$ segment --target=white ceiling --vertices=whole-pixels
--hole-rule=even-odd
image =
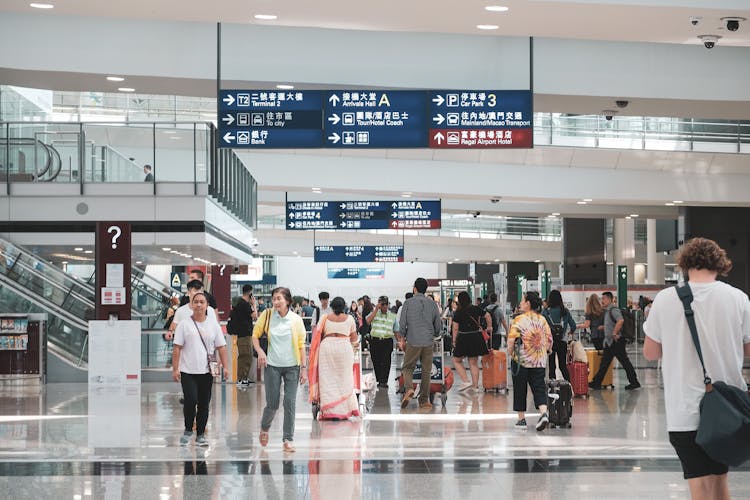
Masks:
[[[750,26],[744,25],[736,32],[728,32],[720,18],[730,16],[750,18],[750,4],[745,0],[514,0],[379,0],[375,2],[344,0],[224,0],[212,2],[201,0],[132,0],[124,1],[82,0],[38,0],[55,4],[55,9],[39,10],[29,7],[29,0],[3,0],[0,10],[24,12],[35,11],[42,15],[66,15],[157,20],[239,23],[356,30],[422,32],[465,34],[483,33],[487,36],[526,36],[577,39],[686,44],[700,44],[697,35],[714,34],[724,36],[719,44],[730,46],[750,46]],[[507,12],[497,13],[484,10],[485,5],[499,5],[510,7]],[[275,21],[260,21],[253,18],[257,14],[271,14],[279,16]],[[479,24],[498,24],[499,30],[481,31],[475,27]],[[692,15],[703,19],[694,27],[689,20]]]

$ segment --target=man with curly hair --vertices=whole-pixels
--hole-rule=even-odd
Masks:
[[[695,441],[700,417],[699,405],[705,391],[702,368],[684,313],[684,306],[673,286],[659,292],[652,304],[648,318],[644,325],[645,334],[644,355],[649,360],[662,359],[667,425],[670,440],[678,456],[693,499],[729,499],[728,466],[711,459]],[[717,280],[718,275],[726,276],[733,265],[717,242],[703,238],[694,238],[686,243],[679,253],[677,264],[686,275],[693,297],[692,307],[707,372],[711,378],[744,389],[748,388],[742,375],[743,356],[750,357],[750,301],[743,291]]]

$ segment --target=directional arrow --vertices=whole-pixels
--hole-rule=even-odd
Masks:
[[[295,224],[292,222],[290,222],[289,225],[290,228],[294,228]]]
[[[231,114],[227,114],[226,117],[223,117],[222,120],[228,126],[232,125],[233,122],[234,124],[235,119],[233,115]]]
[[[344,228],[345,226],[346,228],[346,222],[342,221],[340,224],[340,227]]]
[[[391,215],[393,216],[391,217],[395,219],[399,217],[397,216],[400,215],[396,212],[393,212]]]
[[[394,210],[398,207],[398,204],[395,202],[393,202],[392,205],[391,205]]]
[[[434,138],[440,146],[441,143],[442,145],[442,143],[445,138],[445,136],[441,133],[443,132],[439,132],[435,134]]]
[[[391,224],[392,227],[395,228],[399,225],[398,224],[397,221],[393,221]]]
[[[288,216],[288,218],[293,219],[296,217],[296,213],[294,212],[290,212]]]
[[[339,217],[342,219],[346,218],[346,214],[342,213],[338,215],[340,216]]]
[[[432,99],[432,102],[434,102],[438,105],[436,106],[440,106],[444,103],[445,99],[441,96],[443,95],[437,95],[436,97]]]
[[[234,135],[231,135],[231,132],[227,132],[223,137],[223,140],[228,144],[236,138]]]
[[[328,140],[333,142],[334,145],[340,141],[340,136],[336,133],[331,134],[333,135],[328,136]]]
[[[222,99],[227,105],[231,106],[234,104],[235,100],[234,96],[231,94],[228,95],[228,96]]]
[[[329,120],[333,125],[337,125],[340,121],[340,117],[336,114],[333,114],[333,116],[328,118],[328,122]]]
[[[445,120],[444,116],[442,114],[438,114],[437,117],[434,117],[431,119],[439,125],[441,125]]]
[[[339,206],[342,210],[346,208],[346,204],[345,203],[341,203]]]
[[[332,103],[333,106],[337,106],[337,105],[340,100],[340,99],[337,94],[332,94],[329,98],[329,102]]]

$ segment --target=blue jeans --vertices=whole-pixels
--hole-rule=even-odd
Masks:
[[[296,397],[299,380],[300,370],[300,366],[278,367],[268,365],[265,370],[265,383],[266,405],[263,411],[261,423],[261,431],[268,431],[270,427],[280,404],[281,382],[284,381],[284,406],[283,441],[292,441],[294,434],[296,403]]]

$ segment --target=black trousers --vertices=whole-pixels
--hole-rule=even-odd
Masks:
[[[568,372],[566,364],[567,359],[567,342],[563,340],[553,340],[553,351],[550,355],[548,360],[549,370],[549,378],[553,380],[556,379],[556,357],[559,362],[561,372],[565,381],[570,381],[570,376]]]
[[[547,390],[544,376],[545,368],[532,368],[520,367],[512,360],[513,400],[513,410],[517,412],[525,412],[527,408],[527,386],[531,388],[535,406],[537,408],[542,405],[547,405]]]
[[[377,381],[380,384],[387,384],[391,366],[391,359],[393,348],[393,338],[382,339],[373,337],[370,340],[370,352]]]
[[[598,338],[592,338],[591,340],[596,350],[601,351],[604,349],[604,339],[605,338],[602,337]]]
[[[593,385],[600,385],[613,359],[617,358],[620,363],[625,370],[629,383],[633,384],[638,382],[636,373],[632,364],[626,352],[627,341],[621,337],[619,340],[613,342],[611,346],[605,346],[601,363],[599,370],[592,381]]]
[[[212,393],[213,377],[210,373],[202,374],[190,374],[181,372],[181,381],[184,397],[184,403],[183,407],[185,426],[185,432],[192,432],[194,420],[198,436],[204,434],[209,414],[209,406]]]

